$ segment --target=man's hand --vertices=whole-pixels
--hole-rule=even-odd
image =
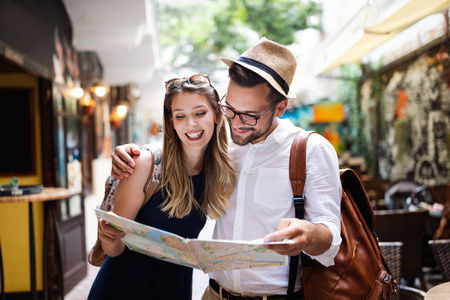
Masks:
[[[111,154],[112,158],[112,164],[111,175],[116,179],[122,179],[131,175],[134,171],[135,163],[132,158],[136,155],[140,155],[140,147],[135,144],[127,144],[121,145],[116,147],[114,152]]]
[[[293,240],[295,243],[280,245],[265,245],[266,248],[273,250],[280,254],[292,256],[298,255],[302,250],[311,255],[319,255],[328,250],[332,242],[332,235],[328,227],[322,224],[314,224],[305,220],[294,218],[290,218],[288,219],[281,219],[275,232],[269,234],[264,237],[264,241],[268,242],[273,241],[281,241],[287,239]]]

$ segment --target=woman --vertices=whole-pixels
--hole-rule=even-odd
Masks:
[[[227,154],[227,135],[224,121],[218,106],[219,96],[206,75],[194,75],[188,78],[178,78],[167,81],[164,102],[164,133],[162,151],[161,189],[149,199],[144,199],[143,187],[153,163],[150,152],[144,151],[133,158],[136,166],[132,175],[120,181],[116,191],[114,213],[121,216],[189,238],[197,238],[206,221],[206,215],[216,220],[224,214],[228,206],[227,200],[232,192],[236,179],[231,160]],[[191,299],[192,289],[192,269],[158,260],[129,250],[120,239],[124,235],[102,221],[99,224],[99,235],[103,248],[108,255],[93,284],[88,299]]]

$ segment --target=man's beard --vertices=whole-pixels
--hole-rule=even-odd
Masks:
[[[267,127],[263,128],[262,130],[256,131],[254,127],[248,126],[250,127],[245,127],[242,129],[248,130],[253,132],[249,135],[245,137],[244,137],[235,133],[232,128],[231,121],[231,119],[227,119],[230,129],[231,138],[234,143],[238,145],[243,146],[253,142],[257,140],[267,133],[270,129],[273,123],[273,118],[274,112],[270,117],[270,121],[268,122]]]

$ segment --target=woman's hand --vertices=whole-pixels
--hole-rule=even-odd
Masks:
[[[111,226],[104,220],[98,219],[98,237],[101,241],[103,250],[105,251],[108,256],[113,257],[120,255],[123,251],[125,247],[124,243],[120,240],[126,235],[123,232]]]

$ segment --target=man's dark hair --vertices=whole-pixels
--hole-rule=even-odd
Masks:
[[[251,88],[257,85],[265,83],[269,86],[270,90],[267,99],[270,103],[274,103],[286,98],[262,77],[256,73],[234,62],[229,69],[229,76],[231,80],[232,80],[241,87]]]

